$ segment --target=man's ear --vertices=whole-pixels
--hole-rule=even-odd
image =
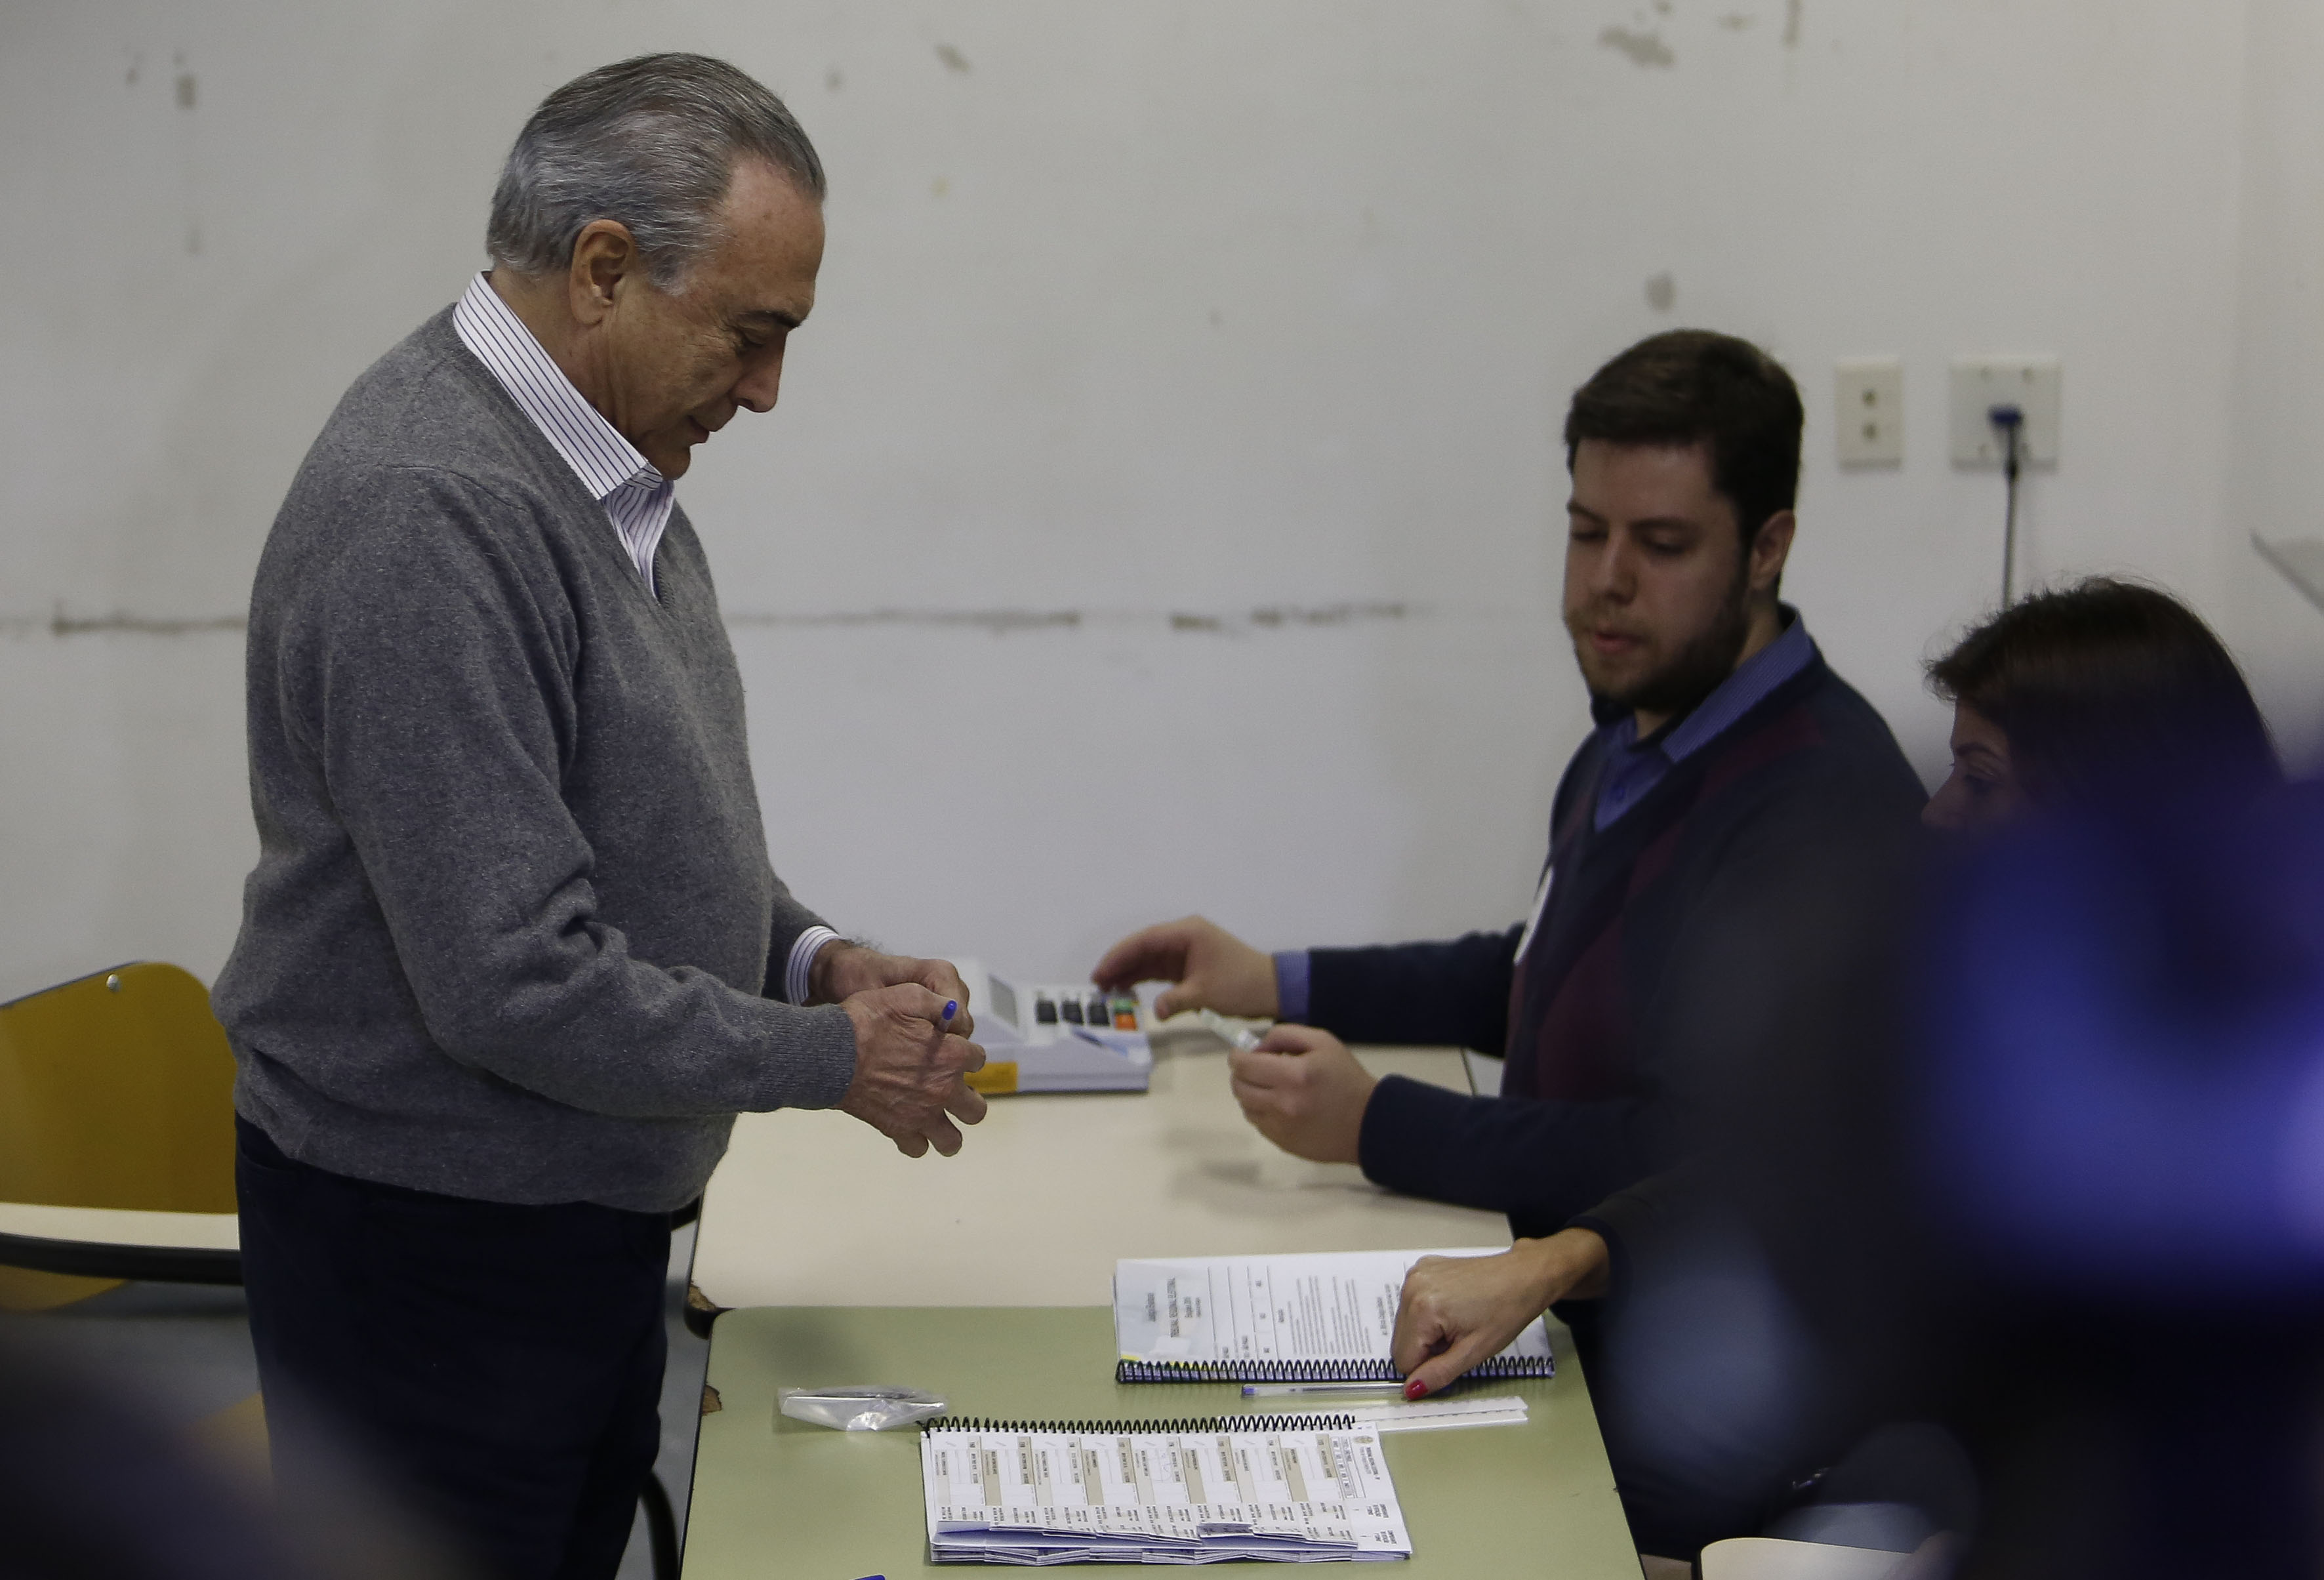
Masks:
[[[568,306],[577,326],[594,328],[612,314],[622,289],[640,270],[638,249],[627,227],[616,221],[602,219],[590,222],[576,237],[568,273]]]
[[[1795,512],[1787,509],[1768,516],[1754,537],[1748,554],[1748,585],[1753,593],[1772,595],[1779,583],[1796,529]]]

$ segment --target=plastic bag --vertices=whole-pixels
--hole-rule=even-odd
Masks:
[[[914,1424],[944,1414],[948,1408],[945,1399],[923,1390],[899,1386],[866,1384],[818,1387],[786,1387],[779,1390],[779,1414],[813,1424],[849,1431],[880,1430]]]

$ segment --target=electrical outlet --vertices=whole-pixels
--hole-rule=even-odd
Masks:
[[[1838,463],[1844,467],[1895,467],[1904,462],[1903,390],[1904,372],[1900,358],[1842,359],[1835,368],[1835,429]]]
[[[2058,358],[2047,356],[1960,358],[1951,363],[1950,392],[1951,456],[1956,466],[1995,469],[2003,464],[2006,441],[1988,416],[1996,405],[2016,405],[2024,414],[2019,453],[2026,464],[2054,466],[2059,461],[2061,369]]]

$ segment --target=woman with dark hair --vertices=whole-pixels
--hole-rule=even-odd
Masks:
[[[1929,668],[1932,685],[1956,704],[1953,773],[1926,813],[1939,827],[1983,829],[2026,812],[2063,815],[1956,849],[1882,971],[1894,1029],[1866,1060],[1868,1012],[1786,1023],[1803,1089],[1858,1077],[1859,1099],[1831,1106],[1828,1138],[1783,1143],[1835,1162],[1801,1175],[1765,1214],[1797,1246],[1789,1289],[1824,1325],[1875,1336],[1907,1411],[1924,1408],[1958,1432],[1982,1475],[1975,1551],[1960,1573],[2131,1580],[2198,1574],[2316,1575],[2324,1548],[2324,1479],[2316,1475],[2324,1370],[2324,801],[2310,785],[2289,791],[2253,699],[2227,652],[2194,613],[2155,589],[2096,579],[2006,609]],[[2170,1385],[2157,1387],[2153,1356],[2172,1355]]]
[[[1950,775],[1927,804],[1923,819],[1932,827],[1960,831],[1997,826],[2028,812],[2173,798],[2193,792],[2240,793],[2281,782],[2282,771],[2265,725],[2233,658],[2210,629],[2185,606],[2158,589],[2094,576],[2070,587],[2030,595],[1970,631],[1950,653],[1928,666],[1932,688],[1955,705]]]

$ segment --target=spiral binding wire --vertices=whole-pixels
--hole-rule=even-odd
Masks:
[[[1236,1361],[1148,1361],[1125,1358],[1117,1363],[1117,1382],[1400,1382],[1390,1363],[1382,1360]],[[1553,1357],[1501,1355],[1489,1358],[1463,1374],[1473,1379],[1554,1376]]]
[[[1352,1429],[1357,1418],[1348,1413],[1286,1415],[1253,1412],[1196,1418],[1045,1420],[938,1417],[923,1423],[925,1432],[1053,1433],[1073,1435],[1204,1435],[1259,1430],[1299,1432]]]

